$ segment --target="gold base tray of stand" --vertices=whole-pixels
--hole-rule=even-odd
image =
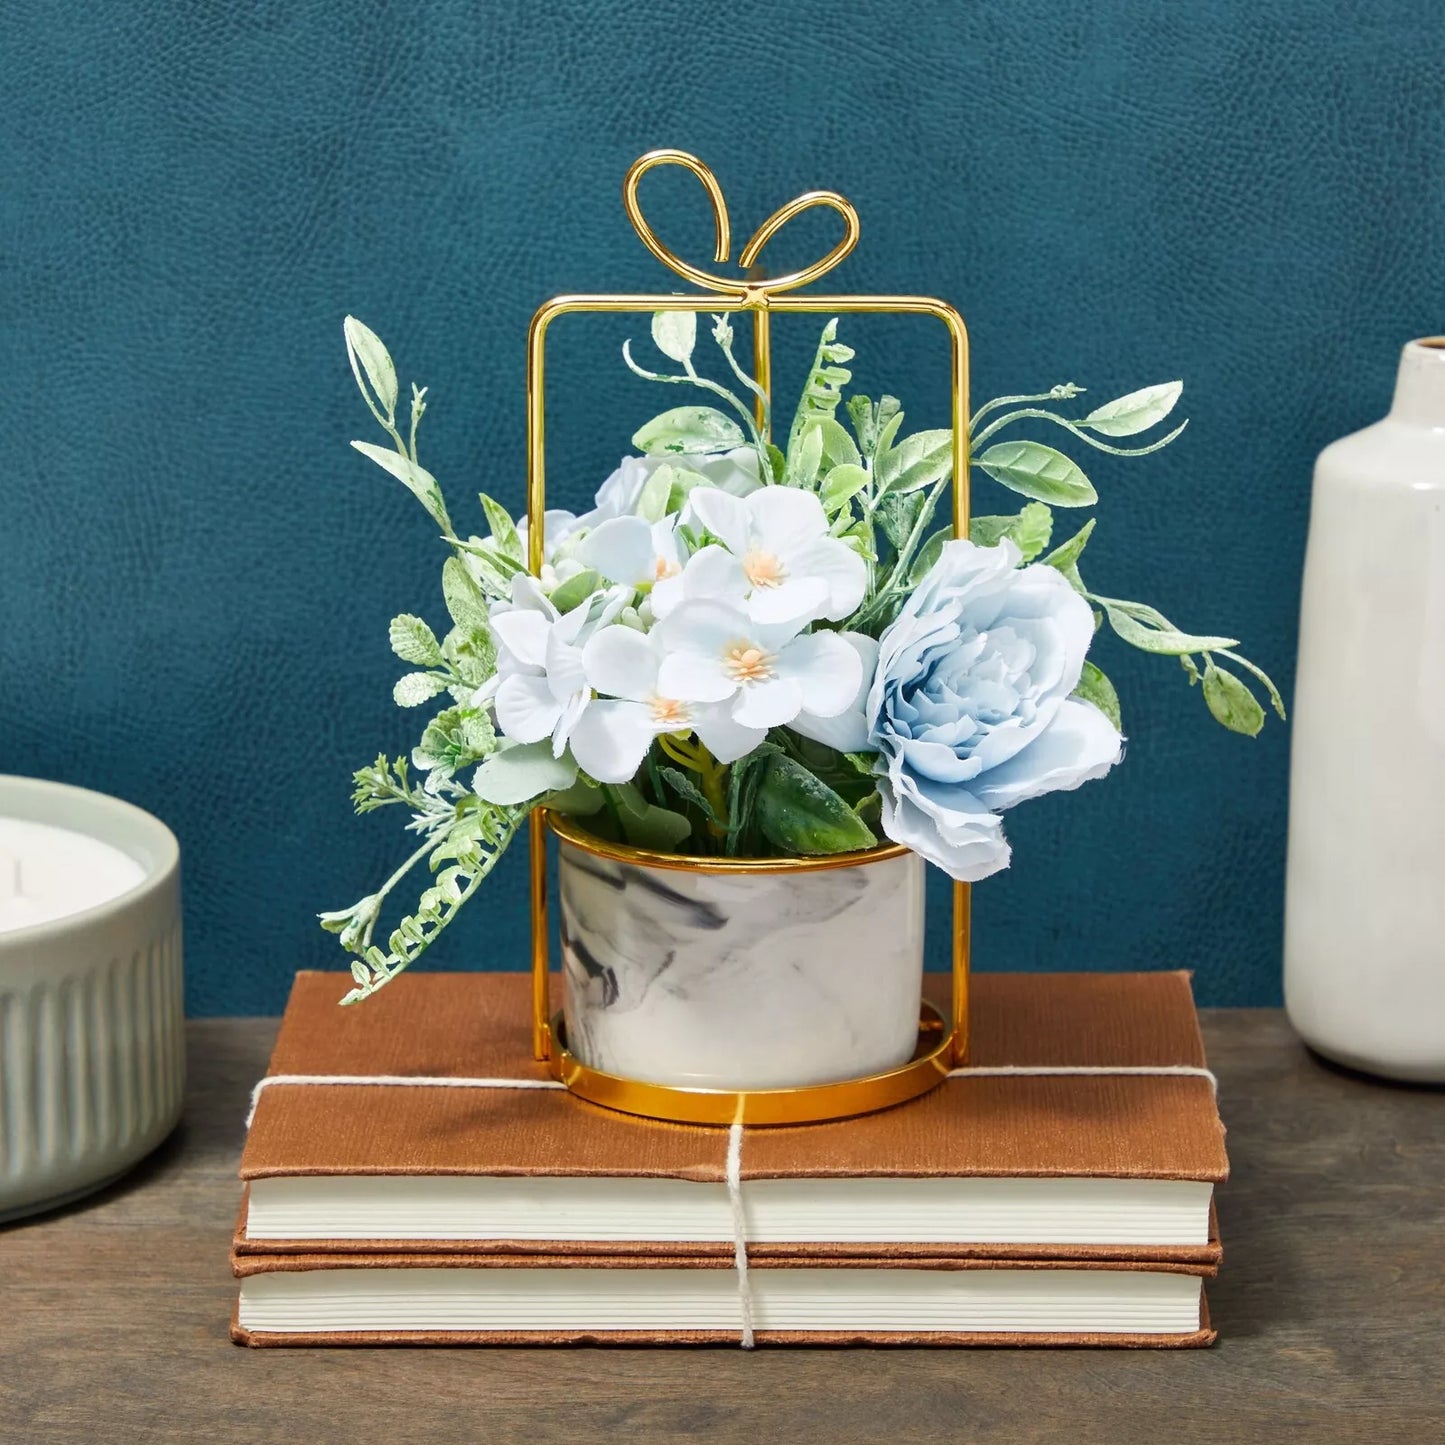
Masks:
[[[880,1110],[922,1095],[944,1080],[954,1063],[954,1039],[938,1009],[925,1000],[921,1011],[918,1041],[913,1058],[897,1068],[859,1078],[809,1086],[748,1091],[671,1086],[622,1077],[594,1069],[577,1059],[568,1049],[563,1018],[559,1012],[551,1021],[550,1074],[577,1096],[598,1105],[634,1115],[680,1123],[727,1126],[738,1122],[750,1126],[789,1125],[840,1119]]]

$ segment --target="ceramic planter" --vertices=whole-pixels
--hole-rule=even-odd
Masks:
[[[560,839],[559,872],[565,1016],[569,1049],[588,1067],[638,1080],[680,1087],[744,1090],[796,1088],[856,1078],[901,1066],[913,1055],[918,1040],[924,935],[924,863],[915,854],[894,846],[827,860],[677,860],[675,864],[639,863],[624,849],[576,835]]]

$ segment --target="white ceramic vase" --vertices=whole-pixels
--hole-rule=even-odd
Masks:
[[[913,1056],[918,1036],[924,938],[924,864],[912,853],[893,849],[844,866],[713,872],[645,865],[611,853],[604,842],[586,848],[563,837],[559,857],[565,1020],[569,1048],[585,1065],[627,1078],[681,1087],[754,1090],[805,1086],[855,1078],[899,1066]]]
[[[1445,1082],[1445,337],[1406,345],[1388,417],[1327,447],[1317,462],[1304,580],[1293,733],[1284,978],[1288,1014],[1301,1036],[1321,1053],[1356,1068],[1402,1079]]]

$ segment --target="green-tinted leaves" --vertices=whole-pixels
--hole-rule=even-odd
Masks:
[[[711,803],[697,785],[688,775],[677,768],[665,766],[659,770],[662,777],[681,800],[697,808],[706,820],[716,823],[721,823]]]
[[[456,770],[479,761],[496,749],[496,737],[489,715],[480,709],[465,707],[454,707],[443,711],[429,723],[412,755],[413,765],[424,771],[441,770],[445,776],[451,776]]]
[[[904,548],[927,504],[927,497],[920,492],[905,495],[891,494],[885,496],[878,509],[877,516],[879,524],[888,540],[897,551]]]
[[[784,479],[787,484],[795,486],[812,487],[816,481],[822,458],[823,439],[820,430],[816,426],[808,428],[790,448]]]
[[[1134,435],[1150,428],[1168,416],[1182,393],[1183,381],[1176,381],[1143,388],[1096,408],[1080,424],[1104,435],[1119,437]]]
[[[790,455],[808,428],[825,418],[833,418],[842,398],[842,389],[851,379],[851,372],[842,364],[853,358],[853,349],[836,341],[837,317],[825,323],[813,364],[804,386],[789,434],[787,449]]]
[[[393,699],[397,706],[408,708],[421,705],[440,694],[448,686],[446,677],[426,672],[414,672],[403,675],[393,686]]]
[[[614,800],[625,841],[635,847],[658,851],[674,851],[692,832],[692,823],[682,814],[650,804],[634,784],[625,783],[618,785],[604,785],[604,791]]]
[[[517,745],[495,753],[478,769],[473,778],[473,789],[483,801],[498,805],[515,805],[530,801],[546,793],[568,788],[576,778],[576,766],[569,757],[554,758],[550,738],[534,744]]]
[[[672,360],[683,363],[690,359],[696,343],[697,317],[694,311],[661,311],[653,314],[651,325],[652,338],[660,351]]]
[[[685,473],[669,464],[664,464],[657,467],[647,479],[639,496],[635,509],[635,513],[650,523],[658,521],[667,511],[677,481]]]
[[[424,667],[435,666],[442,661],[441,647],[430,626],[422,619],[410,614],[402,614],[392,619],[389,630],[389,640],[392,651],[403,661]]]
[[[861,466],[863,458],[848,431],[834,417],[826,417],[818,420],[815,425],[821,439],[822,454],[827,467],[832,468],[843,465]]]
[[[486,598],[461,559],[454,556],[443,562],[442,587],[445,604],[454,622],[464,629],[487,630],[489,621]],[[497,595],[506,595],[504,589]]]
[[[394,420],[398,391],[397,375],[392,359],[379,337],[357,318],[346,316],[344,323],[344,332],[349,360],[358,386],[370,406],[389,423]]]
[[[1273,708],[1280,720],[1286,720],[1286,712],[1281,695],[1272,679],[1265,671],[1245,657],[1235,652],[1221,649],[1219,654],[1228,658],[1244,668],[1254,676],[1266,690]]]
[[[550,600],[559,613],[567,613],[587,600],[594,592],[599,590],[605,585],[600,574],[594,570],[588,569],[573,576],[559,585],[550,595]]]
[[[922,545],[909,572],[909,584],[915,586],[921,581],[938,561],[946,544],[953,539],[953,530],[950,525],[935,530]]]
[[[820,493],[825,510],[830,516],[842,511],[853,497],[867,485],[868,476],[862,465],[843,463],[833,467],[824,480]]]
[[[1022,495],[1056,506],[1075,507],[1093,505],[1097,500],[1095,489],[1080,468],[1071,459],[1054,449],[1032,441],[996,443],[976,459],[976,465],[989,476]]]
[[[1054,567],[1068,576],[1072,573],[1071,582],[1077,575],[1077,563],[1088,542],[1097,521],[1092,517],[1080,530],[1064,543],[1044,558],[1045,563]],[[1081,582],[1076,590],[1082,590]]]
[[[1117,693],[1110,680],[1096,665],[1086,660],[1079,683],[1073,695],[1096,706],[1118,731],[1122,731],[1121,713]]]
[[[1049,507],[1032,501],[1014,516],[983,516],[971,518],[969,526],[969,540],[980,546],[994,546],[1007,536],[1020,550],[1021,562],[1028,563],[1038,556],[1048,544],[1051,536],[1053,518]]]
[[[770,758],[757,793],[754,813],[767,840],[783,852],[804,855],[832,854],[870,848],[877,839],[841,796],[800,764],[785,756],[777,755]]]
[[[1158,614],[1142,605],[1098,599],[1104,607],[1111,627],[1122,639],[1140,650],[1156,654],[1171,655],[1191,654],[1234,647],[1237,640],[1222,637],[1190,635],[1177,630]]]
[[[1237,677],[1211,664],[1206,667],[1203,680],[1203,694],[1210,712],[1217,721],[1231,731],[1252,737],[1259,733],[1264,723],[1264,710],[1245,684]]]
[[[429,472],[394,450],[354,439],[350,445],[362,454],[372,460],[405,485],[422,504],[434,521],[449,535],[453,531],[438,482]]]
[[[744,436],[738,424],[717,409],[704,406],[682,406],[668,411],[654,418],[635,433],[631,441],[638,449],[649,455],[691,455],[728,450],[743,444]]]
[[[520,568],[526,564],[517,528],[507,510],[483,492],[479,498],[487,519],[492,539],[501,555],[513,561]]]
[[[882,489],[891,494],[903,494],[927,487],[949,475],[952,469],[952,434],[949,429],[916,432],[878,455],[877,468]]]
[[[579,817],[593,816],[601,810],[604,804],[604,797],[600,787],[579,777],[570,787],[548,794],[542,804],[561,815]]]

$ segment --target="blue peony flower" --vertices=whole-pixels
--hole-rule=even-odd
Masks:
[[[1122,737],[1095,706],[1072,696],[1094,631],[1092,610],[1055,568],[1040,564],[1018,569],[1019,554],[1009,540],[987,549],[960,539],[949,544],[878,641],[875,667],[868,666],[872,643],[852,635],[872,680],[851,712],[831,721],[802,716],[793,727],[838,748],[877,750],[883,829],[890,838],[911,848],[959,881],[976,882],[1008,866],[1010,853],[999,814],[1018,803],[1102,776],[1121,757]]]

